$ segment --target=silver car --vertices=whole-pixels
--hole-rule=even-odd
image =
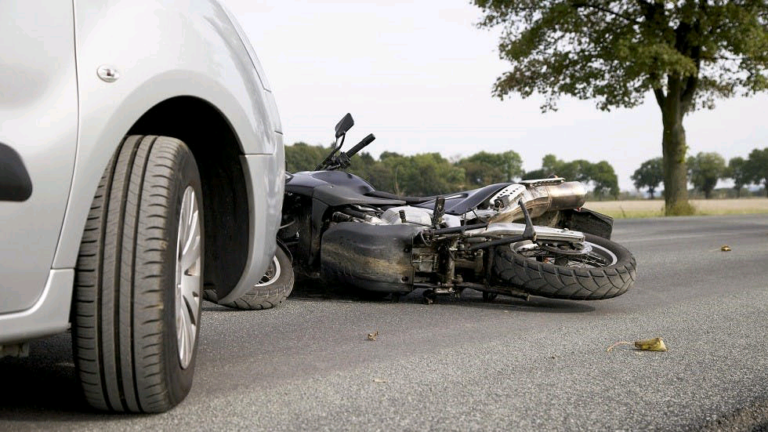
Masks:
[[[275,254],[284,184],[284,155],[281,126],[273,94],[253,49],[229,12],[217,0],[52,0],[48,1],[0,0],[0,159],[0,355],[26,355],[29,340],[72,330],[75,362],[88,403],[101,410],[160,413],[181,402],[191,388],[198,340],[203,289],[215,291],[219,303],[231,303],[258,283]]]

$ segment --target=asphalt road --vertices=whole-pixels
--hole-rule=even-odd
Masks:
[[[69,334],[34,343],[30,359],[0,359],[0,430],[394,430],[632,430],[767,429],[768,423],[768,215],[616,221],[614,238],[635,253],[639,267],[637,285],[621,298],[596,302],[500,299],[486,304],[475,291],[457,300],[442,299],[438,305],[423,305],[417,292],[398,303],[365,301],[337,293],[325,295],[315,287],[305,286],[277,310],[242,313],[206,303],[194,388],[185,402],[167,414],[147,416],[118,416],[93,413],[82,404],[71,358]],[[605,352],[616,341],[630,341],[663,336],[669,352],[638,352],[625,345]],[[366,341],[366,333],[379,331],[376,342]],[[733,251],[720,252],[724,243]]]

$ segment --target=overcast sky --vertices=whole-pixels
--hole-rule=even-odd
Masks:
[[[561,99],[558,112],[540,113],[541,97],[522,98],[515,96],[502,102],[490,95],[495,79],[510,66],[498,58],[498,32],[477,29],[480,11],[467,0],[358,0],[224,0],[245,30],[266,71],[281,114],[286,144],[302,141],[312,144],[328,144],[333,139],[333,127],[347,111],[353,114],[356,125],[348,136],[353,144],[372,131],[378,139],[366,149],[377,157],[383,150],[409,154],[437,151],[447,157],[466,156],[482,150],[491,152],[516,151],[522,156],[525,171],[540,168],[542,157],[549,152],[564,160],[585,159],[594,162],[607,159],[616,169],[622,190],[635,190],[629,177],[643,161],[661,155],[661,112],[649,94],[645,104],[632,110],[597,111],[594,101]],[[715,110],[690,114],[684,122],[691,152],[716,151],[725,157],[747,156],[751,149],[768,147],[768,95],[719,101]]]

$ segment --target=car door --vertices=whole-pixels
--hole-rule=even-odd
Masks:
[[[66,209],[74,167],[77,140],[78,108],[74,40],[73,1],[51,0],[47,1],[1,0],[0,5],[0,115],[0,314],[21,311],[32,307],[43,292],[51,267]]]

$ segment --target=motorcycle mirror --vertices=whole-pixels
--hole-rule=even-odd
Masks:
[[[350,129],[354,126],[354,121],[350,113],[347,113],[338,123],[335,128],[335,136],[337,139],[346,133]]]

